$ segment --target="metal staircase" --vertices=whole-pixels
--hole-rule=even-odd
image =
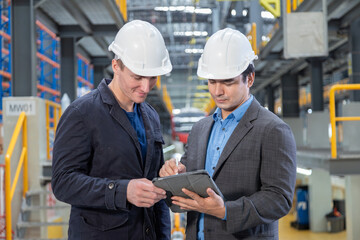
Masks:
[[[64,231],[63,227],[67,227],[69,222],[65,221],[51,221],[51,216],[49,219],[49,212],[64,211],[70,212],[70,205],[63,203],[57,202],[56,205],[49,206],[48,201],[49,196],[52,196],[52,192],[45,190],[31,190],[26,193],[24,200],[23,198],[19,219],[16,226],[16,234],[15,239],[35,239],[39,240],[46,239],[67,239],[65,238],[53,238],[49,232],[49,227],[60,227],[58,231]],[[49,238],[42,238],[42,236],[47,235]]]

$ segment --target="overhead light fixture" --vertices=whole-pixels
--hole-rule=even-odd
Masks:
[[[236,16],[236,12],[237,13],[235,9],[232,9],[231,11],[231,15],[234,16]]]
[[[274,15],[273,15],[268,11],[261,11],[261,17],[267,19],[274,19]]]
[[[196,8],[193,6],[176,6],[164,7],[160,6],[153,9],[156,11],[181,11],[189,13],[193,13],[195,12],[197,14],[205,14],[210,15],[212,12],[211,8]]]
[[[194,54],[199,53],[203,53],[203,49],[185,49],[185,53],[190,53],[188,54],[192,53],[196,53]]]
[[[179,109],[173,109],[172,113],[174,114],[178,114],[182,111]]]
[[[244,9],[242,12],[242,14],[244,17],[247,16],[248,12],[248,10]]]
[[[174,36],[196,36],[198,37],[203,36],[205,36],[203,37],[208,36],[208,32],[206,31],[186,31],[184,32],[174,32],[174,34],[173,32]]]

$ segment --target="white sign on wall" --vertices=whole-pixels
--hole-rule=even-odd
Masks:
[[[36,105],[35,101],[29,100],[23,101],[16,100],[12,101],[6,101],[5,115],[10,116],[19,116],[21,112],[25,111],[26,115],[35,115],[36,113]]]

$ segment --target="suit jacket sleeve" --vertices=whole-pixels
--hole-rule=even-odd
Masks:
[[[53,191],[57,199],[75,206],[82,206],[107,209],[112,210],[126,208],[126,191],[129,180],[113,180],[106,178],[94,177],[88,176],[90,162],[93,152],[90,135],[82,115],[76,107],[70,105],[66,110],[62,116],[59,123],[54,144],[53,159],[53,168],[52,185]]]
[[[289,127],[284,122],[275,121],[266,128],[267,130],[262,137],[261,146],[261,163],[259,175],[261,182],[260,190],[249,196],[245,196],[233,201],[229,201],[225,202],[227,210],[227,216],[226,225],[227,231],[233,233],[250,228],[254,227],[260,224],[268,224],[278,219],[287,214],[291,207],[294,190],[296,175],[296,147],[293,135]]]

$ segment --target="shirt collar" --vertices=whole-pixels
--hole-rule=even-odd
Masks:
[[[247,100],[230,114],[229,115],[227,118],[228,119],[236,117],[235,118],[238,123],[239,122],[246,111],[250,105],[253,99],[253,95],[250,95],[249,99]],[[222,120],[221,113],[221,109],[219,108],[217,108],[214,113],[213,116],[213,120],[215,121]]]

